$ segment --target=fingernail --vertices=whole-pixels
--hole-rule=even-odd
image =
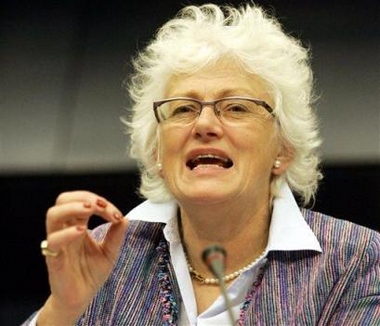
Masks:
[[[91,208],[91,203],[90,202],[86,202],[83,204],[84,208]]]
[[[82,232],[86,230],[86,226],[81,225],[77,225],[76,227],[77,231]]]
[[[102,207],[100,208],[104,208],[108,205],[107,204],[104,200],[100,199],[97,199],[96,202],[97,206]]]

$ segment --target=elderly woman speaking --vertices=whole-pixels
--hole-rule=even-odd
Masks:
[[[312,107],[315,100],[308,51],[294,38],[285,34],[277,21],[252,3],[237,7],[208,5],[186,7],[162,27],[150,44],[134,58],[135,71],[128,84],[130,97],[133,101],[133,115],[123,120],[131,134],[131,155],[139,164],[141,175],[140,193],[146,199],[123,218],[121,212],[107,199],[85,190],[60,193],[54,206],[48,210],[46,222],[47,238],[41,244],[42,253],[46,256],[51,294],[41,309],[25,321],[25,325],[233,325],[380,325],[380,235],[375,231],[301,207],[313,201],[320,178],[318,149],[320,144],[317,120]],[[89,219],[95,213],[108,222],[90,232],[87,228]]]

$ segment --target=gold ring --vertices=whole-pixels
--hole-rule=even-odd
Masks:
[[[58,256],[59,253],[52,250],[48,247],[48,243],[47,240],[43,240],[40,246],[42,255],[51,257],[55,257]]]

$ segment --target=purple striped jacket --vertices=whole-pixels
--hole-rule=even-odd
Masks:
[[[269,253],[267,266],[261,284],[255,293],[245,315],[245,325],[350,325],[367,325],[380,326],[380,233],[358,225],[308,210],[302,210],[303,215],[320,242],[323,252],[307,251],[273,251]],[[169,321],[163,319],[167,310],[162,299],[162,288],[159,281],[161,253],[157,248],[163,240],[162,224],[137,221],[131,221],[118,260],[110,277],[98,293],[82,317],[77,321],[77,325],[175,325],[177,316],[174,312]],[[181,298],[169,257],[167,263],[168,279],[174,311],[180,308]],[[100,240],[108,230],[105,224],[94,230],[94,236]]]

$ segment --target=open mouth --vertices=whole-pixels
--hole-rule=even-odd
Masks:
[[[228,169],[228,168],[232,167],[233,163],[230,159],[215,155],[209,154],[203,154],[195,157],[187,161],[186,165],[192,170],[198,167],[203,166],[207,166],[214,165],[219,167]]]

